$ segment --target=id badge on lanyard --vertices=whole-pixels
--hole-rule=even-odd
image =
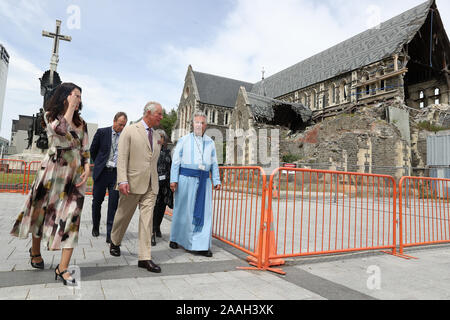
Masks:
[[[108,161],[107,163],[107,167],[116,167],[116,163],[115,165],[114,161]]]

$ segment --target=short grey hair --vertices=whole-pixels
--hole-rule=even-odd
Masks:
[[[162,137],[163,137],[164,141],[167,142],[169,141],[169,138],[166,132],[162,129],[157,129],[156,132],[157,133]]]
[[[207,123],[208,125],[208,120],[206,114],[202,111],[196,110],[198,111],[195,111],[192,118],[192,121],[193,123],[196,117],[201,117],[205,118],[206,125]]]
[[[145,105],[143,115],[144,113],[144,117],[148,111],[151,111],[152,115],[155,111],[157,106],[161,106],[162,105],[158,102],[150,101],[152,102],[149,102]]]

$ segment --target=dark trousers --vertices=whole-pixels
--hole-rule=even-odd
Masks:
[[[160,226],[164,217],[166,206],[166,204],[164,200],[164,198],[160,193],[157,198],[154,209],[153,214],[153,232],[159,231],[160,230]]]
[[[92,212],[92,216],[93,228],[99,230],[99,228],[101,217],[101,207],[105,197],[106,191],[108,189],[109,196],[108,200],[107,223],[107,239],[110,239],[111,232],[113,224],[115,213],[118,205],[119,197],[119,191],[115,189],[117,177],[117,171],[105,168],[100,175],[94,182],[93,189]]]

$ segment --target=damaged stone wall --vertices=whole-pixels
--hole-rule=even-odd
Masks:
[[[309,163],[311,168],[318,166],[322,169],[334,170],[338,169],[353,172],[392,175],[399,179],[405,172],[404,167],[409,165],[411,161],[411,151],[407,142],[403,139],[397,127],[381,119],[380,115],[385,114],[385,107],[381,105],[377,107],[368,107],[359,109],[353,114],[344,114],[326,119],[322,122],[309,128],[304,132],[292,135],[288,142],[289,148],[283,151],[298,155],[298,163]],[[328,164],[328,168],[323,167]]]
[[[417,112],[411,117],[413,117],[411,125],[411,137],[412,167],[419,168],[425,168],[427,163],[427,136],[436,134],[436,132],[450,129],[450,104],[440,104],[438,105],[432,105],[427,108]],[[419,170],[416,174],[420,176],[426,176],[426,169]]]

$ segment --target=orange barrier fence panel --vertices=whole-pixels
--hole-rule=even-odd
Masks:
[[[25,180],[27,168],[26,162],[22,160],[4,159],[0,159],[0,192],[19,193],[25,193]]]
[[[254,263],[260,266],[261,260],[260,261],[262,247],[261,242],[261,234],[264,224],[265,192],[266,178],[261,167],[220,167],[220,174],[222,186],[220,190],[213,190],[213,237],[237,248],[255,258]]]
[[[26,177],[25,191],[24,192],[26,195],[31,189],[33,184],[36,177],[37,172],[40,170],[41,162],[39,161],[33,161],[29,163],[28,162]]]
[[[24,193],[28,193],[30,190],[36,177],[36,175],[41,168],[40,167],[41,162],[39,161],[34,161],[29,163],[26,171],[27,171],[24,178],[25,184],[25,186]],[[88,195],[92,195],[93,186],[93,182],[92,175],[94,165],[90,165],[91,170],[90,175],[87,181],[86,193],[84,194]]]
[[[394,255],[396,251],[396,182],[392,176],[304,169],[284,168],[278,168],[272,174],[269,182],[268,211],[269,209],[268,221],[271,231],[266,234],[268,242],[274,241],[273,245],[267,246],[265,255],[269,264],[271,259],[313,255],[346,252],[385,249],[391,249]],[[275,199],[272,194],[273,190],[277,190],[278,195]]]
[[[403,177],[399,183],[399,220],[400,224],[399,228],[400,232],[400,254],[402,254],[404,247],[443,243],[450,242],[450,198],[449,194],[450,184],[450,179],[425,178],[417,177]]]

